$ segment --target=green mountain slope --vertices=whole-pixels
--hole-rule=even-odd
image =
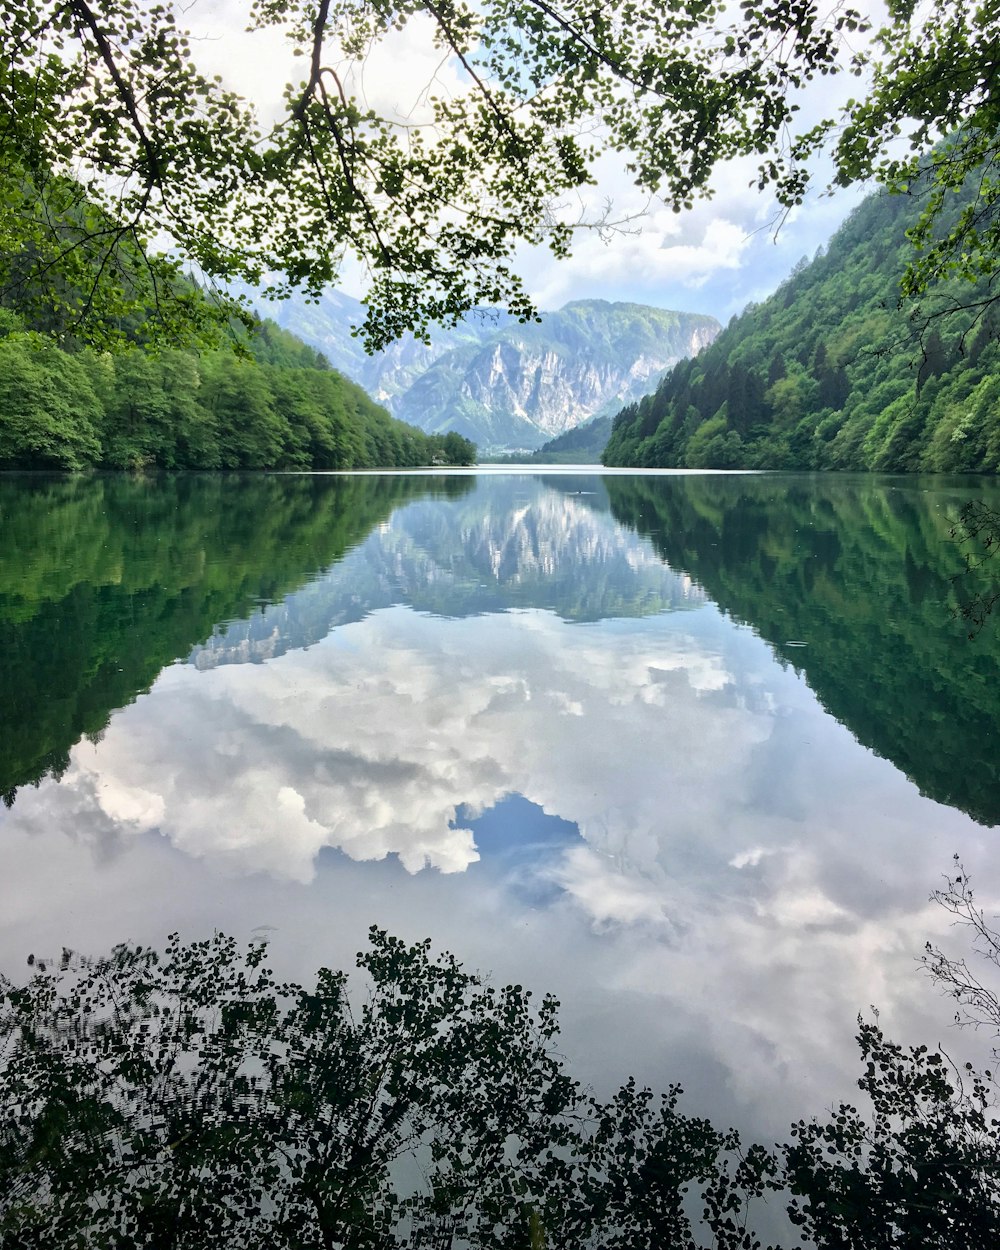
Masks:
[[[505,458],[514,463],[583,464],[596,464],[600,462],[601,455],[611,433],[612,419],[609,415],[594,419],[548,441],[535,451]]]
[[[334,370],[322,354],[272,322],[257,320],[247,306],[211,299],[170,262],[129,244],[129,274],[146,274],[142,284],[107,270],[107,257],[78,237],[89,208],[79,188],[65,183],[70,200],[63,232],[73,278],[57,294],[31,280],[38,257],[14,254],[0,256],[0,469],[340,469],[473,462],[475,448],[456,435],[432,437],[393,418],[358,386]]]
[[[900,275],[913,250],[904,233],[915,223],[924,202],[918,195],[881,196],[867,199],[834,236],[825,254],[799,267],[771,298],[734,319],[709,349],[674,368],[655,392],[618,413],[604,457],[605,464],[675,467],[843,469],[899,471],[995,471],[1000,463],[1000,354],[995,316],[975,303],[987,293],[965,285],[937,289],[920,308],[898,308]],[[955,302],[963,306],[947,316],[937,316]]]
[[[25,330],[8,316],[0,325],[0,469],[158,468],[163,469],[339,469],[472,462],[474,447],[453,435],[432,437],[391,417],[356,385],[329,368],[315,351],[277,327],[264,323],[247,342],[253,359],[242,359],[229,349],[204,353],[169,349],[152,356],[139,348],[111,354],[90,350],[64,351],[44,335]]]

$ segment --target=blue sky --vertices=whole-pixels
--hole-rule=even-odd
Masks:
[[[562,262],[536,255],[524,266],[529,290],[544,310],[556,309],[571,299],[595,297],[631,301],[716,316],[723,324],[751,301],[761,301],[774,291],[801,258],[811,259],[865,194],[862,188],[828,194],[820,181],[805,203],[780,224],[774,202],[747,187],[749,170],[731,167],[722,173],[718,192],[683,215],[652,203],[637,232],[604,242],[594,234],[579,238],[574,257]],[[629,191],[620,183],[619,194],[623,203],[629,203]]]

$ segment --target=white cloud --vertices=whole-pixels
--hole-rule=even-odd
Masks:
[[[184,851],[303,881],[311,878],[319,849],[328,845],[362,861],[396,854],[410,872],[429,865],[445,872],[462,871],[478,858],[470,831],[449,827],[458,801],[484,810],[509,791],[520,792],[579,825],[616,854],[648,856],[664,818],[657,787],[650,791],[648,742],[658,742],[664,759],[692,734],[704,745],[704,760],[688,762],[667,823],[691,822],[695,790],[723,736],[729,751],[746,751],[767,735],[767,716],[702,706],[700,692],[724,689],[728,679],[714,658],[681,634],[655,643],[646,629],[626,634],[612,650],[588,627],[566,625],[547,613],[526,611],[499,617],[439,622],[395,608],[340,630],[333,640],[260,666],[223,666],[205,673],[179,666],[166,670],[156,685],[156,718],[146,715],[145,703],[116,717],[99,746],[80,745],[64,785],[96,787],[103,811],[128,833],[156,828]],[[493,655],[489,672],[479,669],[484,646]],[[612,913],[597,903],[601,920]]]
[[[519,249],[517,264],[540,308],[553,309],[575,298],[626,299],[714,314],[724,320],[751,299],[760,300],[770,293],[802,255],[812,256],[859,198],[853,191],[826,198],[814,194],[786,220],[773,247],[770,226],[780,218],[771,195],[752,188],[757,159],[741,158],[720,166],[711,182],[712,195],[680,214],[637,192],[621,157],[608,153],[595,166],[596,183],[585,205],[567,200],[563,210],[568,218],[597,219],[605,202],[611,202],[613,219],[639,215],[633,232],[612,233],[605,242],[595,233],[579,232],[572,257],[558,261],[543,247]],[[284,84],[301,82],[307,67],[304,59],[295,57],[281,29],[247,33],[247,9],[242,0],[207,0],[189,10],[197,58],[209,73],[218,73],[230,87],[256,102],[265,125],[279,117]],[[410,122],[426,120],[428,92],[453,97],[467,89],[459,68],[433,41],[433,22],[419,14],[374,47],[362,64],[338,63],[346,89],[381,114]],[[857,79],[848,77],[820,80],[801,96],[803,126],[835,111],[858,89]],[[347,261],[340,286],[356,296],[364,293],[365,279],[354,262]],[[820,189],[829,181],[829,167],[819,160],[815,186]]]

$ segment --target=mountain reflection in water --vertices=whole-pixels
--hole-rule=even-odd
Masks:
[[[854,1017],[874,1001],[894,1034],[940,1019],[940,1008],[914,973],[913,958],[945,922],[925,900],[956,849],[989,882],[988,869],[1000,800],[990,761],[1000,715],[997,638],[987,631],[971,647],[949,613],[957,554],[947,535],[962,500],[984,486],[787,477],[515,475],[508,476],[4,481],[0,614],[5,629],[2,788],[10,799],[0,851],[9,900],[0,934],[0,967],[15,965],[28,950],[104,950],[123,938],[157,942],[173,927],[193,935],[274,925],[274,963],[302,977],[321,963],[344,967],[372,921],[415,939],[430,935],[472,964],[561,996],[567,1048],[581,1077],[605,1088],[632,1070],[661,1087],[680,1078],[704,1111],[766,1135],[851,1088]],[[538,835],[518,841],[517,826],[534,818]]]

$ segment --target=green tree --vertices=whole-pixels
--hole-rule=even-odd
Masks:
[[[101,419],[101,407],[88,377],[79,360],[33,339],[15,335],[0,339],[0,465],[15,468],[80,469],[96,463],[101,456],[97,432]]]
[[[891,5],[885,26],[856,50],[865,18],[851,7],[798,0],[743,4],[735,20],[721,3],[618,0],[600,11],[587,0],[422,1],[386,11],[366,0],[259,0],[247,7],[250,30],[263,42],[286,36],[302,58],[303,78],[289,84],[275,124],[264,127],[251,106],[201,70],[178,3],[119,0],[5,0],[0,52],[1,287],[7,299],[47,312],[54,332],[112,339],[121,320],[143,316],[166,336],[209,320],[208,304],[177,281],[182,264],[193,264],[209,280],[267,281],[279,296],[298,286],[313,294],[334,281],[345,253],[353,253],[368,271],[366,339],[374,347],[433,320],[453,320],[475,305],[504,303],[521,318],[533,313],[511,259],[516,242],[542,243],[564,256],[576,227],[553,207],[592,181],[602,149],[622,152],[637,185],[682,210],[707,192],[718,163],[743,154],[759,160],[758,180],[788,208],[805,194],[812,155],[830,144],[840,183],[876,176],[896,191],[927,182],[926,210],[913,236],[922,249],[904,284],[913,294],[944,273],[976,278],[994,271],[1000,228],[991,211],[998,187],[990,165],[1000,127],[992,75],[998,59],[996,0],[973,12],[953,0]],[[465,81],[458,93],[428,92],[421,116],[383,117],[349,94],[350,77],[371,47],[400,28],[420,23]],[[864,73],[869,87],[843,113],[795,134],[800,91],[814,78],[846,71]],[[985,164],[974,203],[953,213],[954,194]],[[147,256],[145,242],[161,232],[173,240],[172,258]],[[897,157],[899,131],[908,132],[912,156]],[[950,136],[923,165],[919,159],[944,136]]]
[[[476,449],[475,444],[453,431],[445,435],[443,441],[443,453],[449,465],[460,466],[471,465],[475,463]]]

